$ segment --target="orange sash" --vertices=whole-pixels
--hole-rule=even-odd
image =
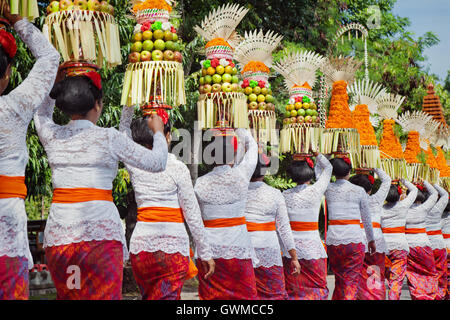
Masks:
[[[27,189],[25,183],[25,177],[21,176],[16,176],[14,177],[10,176],[6,176],[0,175],[0,199],[13,198],[18,198],[25,199],[27,194]]]
[[[450,239],[450,234],[443,234],[443,238],[446,239]]]
[[[292,231],[317,231],[318,229],[318,222],[305,222],[291,221],[290,223]]]
[[[208,228],[215,228],[232,227],[241,225],[245,225],[246,223],[245,217],[240,217],[236,218],[226,218],[210,220],[204,220],[204,226]]]
[[[426,233],[426,229],[424,228],[409,228],[408,230],[408,227],[405,231],[406,234],[417,234]]]
[[[405,233],[405,227],[395,227],[393,228],[382,228],[382,232],[385,233],[390,233],[388,234],[397,233]]]
[[[91,188],[56,188],[54,190],[52,202],[55,203],[67,204],[72,203],[78,203],[92,201],[109,201],[113,203],[112,190],[108,190]]]
[[[198,273],[198,270],[195,264],[192,259],[194,257],[194,253],[192,249],[190,247],[190,251],[189,266],[188,271],[186,276],[186,280],[188,280],[195,277]]]
[[[376,222],[373,222],[372,224],[373,228],[381,228],[381,224]],[[360,225],[362,229],[364,228],[364,224],[362,223],[360,223]]]
[[[442,233],[442,231],[440,230],[436,230],[434,231],[428,231],[426,232],[428,236],[429,235],[441,235]]]
[[[137,220],[143,222],[166,222],[183,223],[184,219],[181,208],[156,207],[143,207],[138,209],[138,215]]]
[[[330,220],[329,223],[329,225],[360,225],[360,220]]]
[[[276,226],[275,221],[266,223],[255,223],[246,221],[247,226],[247,230],[250,232],[259,231],[276,231]]]

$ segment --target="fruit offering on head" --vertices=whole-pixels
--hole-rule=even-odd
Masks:
[[[320,123],[320,121],[316,105],[312,98],[306,95],[296,95],[291,97],[289,103],[286,107],[286,112],[284,116],[284,119],[289,119],[295,116],[297,117],[296,124],[316,124]],[[283,124],[289,124],[293,121],[285,121],[283,120]]]
[[[224,59],[208,59],[201,62],[202,69],[201,70],[201,76],[199,80],[201,86],[202,83],[212,84],[213,87],[211,93],[224,92],[228,93],[233,92],[238,92],[242,90],[238,83],[239,83],[239,79],[236,75],[234,62],[232,60]],[[202,93],[210,93],[204,91],[198,90]],[[258,104],[255,99],[256,105],[256,109]],[[214,87],[215,84],[220,85],[220,89],[218,85]]]
[[[254,80],[244,79],[241,84],[242,91],[247,97],[247,101],[249,110],[258,110],[275,111],[275,104],[274,106],[275,99],[273,98],[271,88],[269,83],[262,80],[258,81]],[[257,105],[256,109],[254,103],[255,101]]]
[[[182,43],[176,34],[176,30],[170,22],[155,21],[154,23],[148,22],[135,25],[134,33],[131,39],[131,53],[137,52],[141,54],[141,58],[140,61],[173,61],[182,63],[182,53],[181,55]],[[150,53],[150,60],[147,59],[148,54],[144,54],[146,58],[142,59],[142,51],[146,51]],[[129,56],[129,60],[131,63],[131,60],[136,61]]]
[[[47,7],[47,14],[51,14],[57,12],[63,11],[80,10],[84,10],[102,12],[106,14],[114,15],[114,8],[108,1],[88,0],[55,0],[50,2],[50,3]]]

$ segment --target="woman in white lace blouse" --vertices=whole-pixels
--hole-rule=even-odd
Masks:
[[[27,218],[24,201],[27,194],[25,183],[25,170],[28,159],[26,140],[27,130],[35,112],[52,88],[58,67],[60,57],[58,53],[39,30],[26,19],[18,15],[11,15],[8,2],[2,1],[3,15],[11,24],[20,37],[29,48],[36,59],[35,63],[27,78],[16,88],[9,93],[0,97],[0,300],[11,299],[28,299],[28,270],[33,267],[33,261],[29,248],[27,232]],[[8,85],[11,74],[13,59],[16,53],[17,46],[14,37],[5,30],[0,30],[0,92],[3,93]]]
[[[383,207],[381,220],[382,230],[387,247],[388,252],[387,257],[390,265],[386,266],[389,270],[386,275],[388,283],[388,300],[399,300],[403,284],[406,274],[407,257],[409,248],[405,233],[406,217],[407,213],[417,196],[418,189],[411,183],[403,179],[401,183],[408,188],[409,192],[404,199],[400,201],[403,192],[401,187],[395,184],[391,185],[390,189],[386,198],[386,203]]]
[[[381,214],[382,208],[391,186],[391,178],[381,169],[376,168],[375,172],[381,180],[381,184],[377,192],[373,194],[371,194],[375,180],[373,176],[364,174],[358,174],[350,178],[350,182],[364,188],[369,196],[368,202],[371,215],[376,247],[376,252],[370,255],[366,246],[366,252],[364,259],[363,267],[358,290],[358,300],[384,300],[386,295],[385,282],[385,255],[387,252],[387,248],[381,228]],[[365,245],[367,241],[363,232],[363,241]]]
[[[136,143],[124,134],[113,128],[102,128],[95,125],[102,111],[102,92],[100,75],[95,72],[89,72],[82,75],[70,76],[55,84],[48,98],[35,116],[36,128],[46,151],[52,171],[53,199],[45,231],[44,245],[49,268],[57,290],[57,299],[121,299],[123,262],[129,258],[122,223],[112,197],[112,183],[116,176],[119,161],[143,170],[159,172],[164,170],[167,162],[167,144],[163,133],[163,124],[161,118],[154,116],[148,120],[148,127],[155,132],[153,151]],[[55,103],[58,108],[71,117],[71,121],[66,125],[61,126],[53,123],[52,116]]]
[[[368,197],[364,189],[351,183],[348,181],[351,169],[351,161],[346,157],[342,158],[335,158],[330,161],[333,167],[333,174],[336,178],[336,182],[329,185],[325,194],[327,202],[328,211],[329,227],[326,241],[330,266],[335,276],[335,287],[332,298],[334,300],[356,300],[360,275],[362,271],[365,249],[360,222],[362,220],[368,243],[369,254],[373,254],[376,250],[373,231],[371,215],[369,210]]]
[[[285,249],[284,250],[289,252],[291,257],[288,263],[291,275],[299,275],[300,268],[285,203],[282,193],[278,190],[269,186],[263,182],[266,171],[270,161],[266,154],[261,154],[260,159],[253,174],[249,187],[245,216],[246,216],[247,228],[250,233],[252,243],[258,259],[258,263],[254,267],[258,297],[262,300],[285,300],[287,296],[285,285],[285,279],[279,239]]]
[[[432,247],[436,269],[438,276],[438,288],[436,300],[444,300],[446,296],[447,290],[447,252],[445,243],[442,232],[442,215],[449,201],[449,195],[445,189],[441,188],[438,184],[434,184],[434,188],[439,192],[439,199],[429,212],[426,219],[426,231]]]
[[[442,216],[442,232],[447,251],[447,291],[446,300],[450,299],[450,262],[449,264],[450,258],[450,198],[449,201],[446,207]]]
[[[215,273],[207,279],[203,279],[207,271],[202,265],[198,265],[199,273],[199,297],[206,300],[219,299],[250,300],[257,300],[257,294],[253,264],[257,264],[257,260],[246,225],[245,216],[245,210],[249,183],[255,169],[258,157],[258,147],[249,130],[240,129],[236,131],[239,140],[245,144],[246,152],[242,161],[238,164],[234,164],[234,157],[229,156],[234,154],[232,136],[216,136],[211,146],[214,147],[214,161],[216,165],[211,172],[197,179],[194,189],[199,203],[207,234],[207,238],[210,244],[213,258],[216,264]]]
[[[413,300],[435,300],[438,291],[437,274],[435,265],[433,252],[430,241],[426,232],[426,217],[437,201],[438,193],[427,181],[424,181],[424,187],[418,186],[419,191],[414,204],[409,209],[406,218],[406,228],[405,232],[409,247],[409,251],[407,261],[406,276],[408,280],[409,291]]]
[[[190,251],[188,234],[184,222],[187,224],[195,242],[199,258],[203,263],[207,263],[209,270],[206,277],[212,274],[214,269],[214,263],[201,216],[200,209],[194,191],[189,171],[185,164],[176,159],[175,155],[169,153],[165,170],[161,172],[149,172],[130,165],[126,165],[133,187],[138,209],[137,222],[130,241],[130,258],[135,278],[141,292],[143,300],[179,300],[182,288],[188,272]],[[148,128],[146,120],[141,118],[133,120],[134,108],[124,106],[119,130],[125,133],[136,142],[150,149],[153,149],[153,134]],[[170,123],[167,115],[163,121],[165,121],[164,131],[168,146],[171,140]]]
[[[319,233],[318,223],[321,203],[324,194],[330,182],[332,171],[332,166],[325,156],[316,153],[316,166],[309,158],[302,161],[294,161],[292,165],[288,168],[288,174],[298,186],[282,193],[285,199],[297,253],[301,269],[299,275],[292,275],[288,262],[291,255],[283,249],[283,254],[286,282],[286,288],[290,299],[294,300],[327,300],[329,293],[326,280],[327,274],[327,255]],[[315,172],[316,181],[313,185],[311,182],[314,177]]]

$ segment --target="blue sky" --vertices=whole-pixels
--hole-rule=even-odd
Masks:
[[[408,30],[414,33],[416,39],[424,34],[428,31],[434,32],[440,40],[439,44],[426,50],[425,54],[428,58],[424,66],[425,68],[429,67],[431,72],[438,75],[442,80],[446,78],[447,70],[450,70],[450,0],[398,0],[393,9],[394,14],[404,17],[408,17],[411,23]]]

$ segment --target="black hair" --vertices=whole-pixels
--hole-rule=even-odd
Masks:
[[[352,166],[346,163],[343,159],[339,158],[334,158],[329,162],[332,164],[333,168],[332,174],[337,178],[343,178],[347,176],[350,172],[352,168]]]
[[[306,161],[293,161],[289,167],[288,166],[287,173],[288,173],[292,180],[298,184],[303,184],[313,179],[314,177],[314,172],[313,168],[310,167]]]
[[[394,203],[399,201],[400,197],[400,195],[398,191],[398,186],[396,185],[392,185],[391,184],[390,189],[386,198],[386,201],[389,203]]]
[[[269,164],[266,164],[263,159],[262,156],[262,154],[259,154],[258,159],[258,161],[256,167],[252,176],[252,179],[256,179],[265,176],[265,175],[269,166]]]
[[[422,191],[419,189],[418,188],[417,196],[415,200],[415,202],[417,202],[421,203],[425,202],[427,198],[426,193],[427,192]],[[409,194],[409,189],[408,192]]]
[[[212,143],[214,147],[210,155],[214,158],[214,165],[223,165],[231,163],[235,157],[235,152],[232,140],[236,137],[233,136],[214,136]],[[218,152],[216,155],[216,151]]]
[[[450,198],[448,203],[443,213],[442,218],[447,218],[450,214]]]
[[[50,93],[50,97],[56,100],[55,104],[60,110],[69,115],[78,115],[85,116],[89,111],[95,107],[96,102],[101,101],[102,97],[102,90],[98,89],[88,77],[84,76],[75,76],[73,77],[68,77],[61,81],[55,84]]]
[[[2,79],[5,75],[8,67],[11,63],[13,59],[9,57],[9,56],[4,50],[2,46],[0,44],[0,76]]]
[[[130,126],[131,130],[132,138],[135,142],[145,147],[153,148],[153,132],[148,127],[146,116],[145,118],[141,118],[133,119]],[[164,126],[164,134],[167,135],[171,130],[171,123],[169,119],[168,121]]]
[[[359,186],[363,188],[367,192],[371,191],[373,187],[368,177],[368,175],[364,174],[359,174],[352,176],[349,180],[351,183]]]

